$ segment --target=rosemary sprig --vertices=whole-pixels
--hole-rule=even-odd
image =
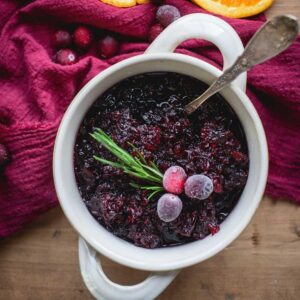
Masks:
[[[94,133],[90,134],[95,140],[99,142],[118,159],[118,162],[114,162],[97,156],[93,156],[95,160],[96,160],[104,164],[110,165],[117,168],[122,169],[125,173],[133,176],[148,182],[157,184],[154,186],[141,186],[131,182],[131,186],[141,189],[152,191],[153,192],[149,195],[149,199],[154,196],[157,192],[163,191],[162,185],[162,181],[163,175],[155,164],[152,161],[149,166],[145,159],[135,146],[129,143],[128,143],[133,149],[137,153],[137,157],[134,157],[126,151],[120,147],[101,129],[97,128]]]
[[[136,188],[145,190],[152,191],[149,195],[148,197],[148,201],[149,200],[156,194],[163,191],[164,190],[162,186],[142,186],[135,183],[130,182],[132,183],[130,183],[131,186]]]

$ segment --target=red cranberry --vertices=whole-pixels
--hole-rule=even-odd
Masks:
[[[156,24],[154,25],[150,28],[149,35],[148,37],[150,42],[151,42],[156,39],[156,38],[164,29],[164,27],[160,24]]]
[[[109,58],[113,56],[118,52],[119,48],[119,43],[114,37],[110,36],[107,36],[105,37],[99,41],[99,55],[103,58]]]
[[[79,49],[83,49],[84,50],[90,47],[92,42],[93,37],[92,32],[88,27],[84,26],[80,26],[76,28],[73,34],[74,43]]]
[[[0,144],[0,168],[5,166],[8,162],[9,161],[9,157],[8,152],[6,148],[3,144]]]
[[[70,65],[75,63],[77,59],[77,55],[76,54],[73,50],[69,49],[62,49],[58,51],[55,56],[55,62],[60,64],[63,65]]]
[[[54,46],[57,48],[65,48],[70,46],[72,42],[72,38],[70,33],[68,31],[64,30],[59,30],[54,33],[53,40]]]
[[[175,6],[169,5],[163,5],[159,7],[156,14],[156,17],[160,24],[166,27],[173,22],[179,18],[180,18],[181,15],[179,11]]]
[[[164,174],[163,179],[163,185],[165,189],[169,192],[174,194],[178,194],[182,193],[184,189],[184,185],[187,177],[185,170],[182,167],[178,166],[173,166],[169,168],[168,168]]]

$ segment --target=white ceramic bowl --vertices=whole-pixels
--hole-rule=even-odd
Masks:
[[[220,75],[221,71],[209,64],[195,58],[184,55],[172,53],[179,43],[190,38],[201,38],[211,41],[220,49],[224,59],[224,68],[229,67],[243,50],[242,44],[237,34],[227,23],[215,17],[202,14],[193,14],[184,17],[169,26],[152,44],[144,54],[123,61],[112,66],[95,77],[79,92],[70,105],[63,118],[56,139],[54,153],[53,167],[55,186],[60,203],[66,216],[82,238],[79,243],[80,264],[83,277],[87,286],[95,297],[99,299],[151,299],[157,296],[173,279],[180,269],[200,262],[214,255],[222,250],[238,236],[250,221],[263,195],[267,178],[268,166],[268,154],[265,134],[260,120],[255,109],[245,93],[246,79],[246,74],[242,75],[229,87],[220,92],[237,114],[245,131],[249,151],[250,163],[249,176],[244,190],[235,208],[221,225],[221,230],[215,236],[209,236],[202,240],[178,246],[151,250],[138,247],[115,236],[100,225],[90,214],[80,196],[75,179],[73,160],[73,151],[77,131],[87,111],[99,95],[118,82],[133,75],[147,72],[160,71],[176,72],[194,77],[210,85],[216,77]],[[118,285],[110,281],[103,272],[96,259],[96,251],[119,263],[133,268],[151,271],[155,272],[142,283],[131,287]]]

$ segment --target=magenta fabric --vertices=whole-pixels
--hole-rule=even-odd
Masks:
[[[97,0],[49,0],[23,1],[1,0],[0,8],[0,142],[7,146],[11,155],[11,161],[0,178],[0,236],[4,237],[14,232],[38,214],[58,204],[54,189],[51,168],[53,146],[56,132],[63,114],[72,99],[82,86],[94,76],[111,65],[129,57],[140,54],[148,47],[147,36],[149,29],[154,22],[156,7],[151,4],[141,5],[126,9],[119,9],[102,3]],[[291,199],[300,204],[300,38],[294,45],[275,59],[256,67],[249,73],[247,93],[257,109],[266,130],[270,153],[270,171],[266,193],[275,198]],[[51,38],[55,30],[67,23],[82,23],[118,33],[122,43],[119,54],[108,60],[102,60],[96,57],[95,48],[91,50],[75,64],[71,66],[62,66],[52,62],[54,50],[51,44]],[[178,52],[205,60],[219,68],[222,64],[221,54],[210,44],[204,41],[195,40],[185,42]],[[263,23],[264,17],[257,17],[246,20],[237,20],[225,18],[236,30],[245,44]],[[182,15],[204,11],[192,3],[182,0],[165,1],[179,8]]]

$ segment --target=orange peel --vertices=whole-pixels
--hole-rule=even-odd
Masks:
[[[255,15],[260,13],[264,11],[273,4],[273,0],[193,0],[193,2],[206,10],[216,14],[222,15],[227,17],[236,18],[243,18]]]

